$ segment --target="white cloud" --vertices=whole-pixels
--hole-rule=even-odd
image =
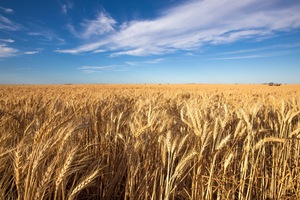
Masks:
[[[118,72],[127,71],[129,68],[125,66],[119,65],[107,65],[105,66],[82,66],[78,68],[80,70],[85,73],[100,73],[106,71],[111,71]]]
[[[0,30],[3,29],[1,30],[14,31],[19,30],[22,26],[14,22],[0,14]]]
[[[18,54],[18,50],[14,48],[8,47],[8,46],[4,44],[0,44],[0,57],[11,57],[16,55],[17,52]]]
[[[224,57],[209,59],[210,60],[231,60],[244,59],[248,59],[259,58],[274,57],[271,55],[265,55],[255,54],[253,55],[248,55],[240,56]]]
[[[256,39],[274,35],[278,31],[288,31],[300,27],[300,3],[296,2],[285,5],[279,0],[267,1],[263,2],[259,0],[245,0],[241,1],[231,0],[205,0],[201,1],[191,0],[181,5],[164,11],[156,19],[148,20],[137,20],[121,24],[118,29],[114,28],[116,21],[106,14],[101,13],[96,20],[86,21],[86,25],[81,37],[86,38],[101,35],[101,39],[96,40],[73,49],[61,50],[57,50],[57,52],[74,54],[78,53],[102,50],[112,51],[111,56],[128,55],[138,56],[153,55],[160,55],[180,50],[194,50],[199,48],[204,45],[210,44],[215,45],[234,42],[243,39]]]
[[[277,52],[267,53],[251,54],[242,55],[232,56],[219,57],[208,59],[206,60],[233,60],[246,59],[263,58],[276,57],[281,56],[287,54],[291,53],[289,52],[291,51],[279,51]]]
[[[106,51],[107,50],[99,49],[92,52],[95,53],[101,53]]]
[[[150,46],[142,46],[134,49],[122,51],[119,51],[111,54],[111,57],[114,57],[124,55],[139,56],[156,55],[160,55],[174,51],[174,50],[169,49],[160,47]],[[92,48],[92,46],[87,46],[90,48]],[[81,48],[80,48],[79,51],[83,49]]]
[[[62,49],[56,50],[55,51],[55,52],[64,53],[76,54],[90,51],[97,52],[99,50],[99,46],[101,46],[107,43],[105,42],[107,41],[99,41],[101,42],[92,43],[78,47],[79,48],[72,49],[60,50]],[[105,49],[100,49],[101,51]]]
[[[66,29],[72,34],[77,37],[80,37],[80,34],[78,33],[77,32],[72,24],[68,23],[66,26]]]
[[[117,22],[110,16],[106,13],[104,12],[100,12],[96,17],[96,18],[92,20],[86,19],[81,23],[80,24],[80,31],[76,30],[72,24],[68,23],[66,27],[69,31],[71,33],[76,37],[83,39],[90,39],[96,36],[100,36],[105,34],[110,33],[115,31],[114,26],[115,26]]]
[[[126,61],[125,63],[128,65],[133,66],[138,66],[139,64],[139,62]]]
[[[116,23],[116,21],[111,17],[105,13],[104,12],[100,12],[95,20],[83,20],[85,21],[81,24],[84,29],[83,33],[81,34],[83,38],[89,38],[93,36],[102,35],[105,33],[108,33],[114,31],[114,27],[113,27]]]
[[[30,55],[39,53],[39,51],[27,51],[22,54]]]
[[[124,62],[128,65],[133,66],[140,66],[152,64],[159,64],[161,63],[166,59],[162,58],[156,58],[158,59],[150,60],[142,61],[138,62],[134,61],[136,62],[128,61]]]
[[[114,65],[109,65],[107,66],[82,66],[78,68],[80,70],[85,73],[92,73],[104,71],[109,71],[114,69],[118,66]]]
[[[115,65],[111,65],[107,66],[83,66],[78,69],[87,69],[100,70],[104,70],[111,69],[115,67]]]
[[[0,10],[4,11],[4,12],[9,14],[14,12],[14,10],[10,8],[0,7]]]
[[[160,58],[156,59],[147,61],[145,61],[145,63],[152,64],[157,64],[161,63],[166,59],[162,58]]]
[[[52,30],[45,28],[44,29],[40,28],[41,29],[35,32],[28,32],[27,34],[31,36],[35,36],[43,38],[45,38],[46,41],[57,41],[62,44],[65,43],[64,39],[60,38],[57,34],[52,31]]]
[[[67,50],[56,49],[58,50],[54,50],[54,52],[62,53],[77,54],[81,52],[75,49],[71,49]]]
[[[0,39],[0,41],[8,43],[14,43],[15,41],[11,39]]]
[[[227,33],[225,33],[219,36],[216,36],[211,42],[212,44],[216,44],[227,43],[236,41],[240,39],[252,38],[256,36],[262,36],[271,34],[271,32],[270,31],[254,30],[238,30],[240,31],[235,31]]]
[[[73,8],[73,3],[67,0],[68,1],[64,2],[66,3],[61,5],[61,9],[63,14],[67,14],[69,10]]]
[[[272,52],[285,49],[292,50],[293,48],[297,48],[300,47],[300,43],[296,43],[292,44],[279,44],[268,46],[266,46],[258,48],[254,48],[242,49],[234,51],[230,51],[219,53],[212,56],[216,56],[229,55],[239,54],[243,54],[253,52],[254,52],[270,51],[271,50]]]

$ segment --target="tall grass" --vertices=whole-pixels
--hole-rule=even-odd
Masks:
[[[300,88],[284,86],[270,89],[266,86],[147,86],[69,86],[0,86],[0,199],[128,199],[246,199],[300,199],[300,101]]]

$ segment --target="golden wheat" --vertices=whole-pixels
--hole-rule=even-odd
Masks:
[[[55,199],[59,200],[74,199],[124,199],[128,200],[139,199],[245,199],[300,199],[300,142],[299,138],[300,126],[300,85],[283,85],[279,87],[271,87],[264,85],[82,85],[14,86],[6,85],[0,88],[0,199]]]

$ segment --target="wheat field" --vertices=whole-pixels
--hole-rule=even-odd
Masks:
[[[300,85],[269,86],[265,85],[191,85],[40,85],[31,86],[23,85],[0,85],[0,199],[6,200],[75,199],[122,199],[129,200],[142,199],[165,200],[190,199],[194,200],[209,199],[263,199],[300,199]]]

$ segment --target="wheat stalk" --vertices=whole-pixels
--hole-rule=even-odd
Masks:
[[[262,147],[265,143],[270,142],[284,143],[286,140],[281,138],[269,137],[268,138],[264,138],[260,140],[260,141],[255,144],[254,149],[256,150]]]

